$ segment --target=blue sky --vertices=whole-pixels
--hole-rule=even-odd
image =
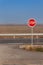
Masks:
[[[30,18],[34,18],[38,21],[37,22],[42,24],[43,22],[43,0],[0,0],[0,24],[26,24],[28,19]]]

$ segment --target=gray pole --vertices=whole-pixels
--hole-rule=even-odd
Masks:
[[[31,35],[32,33],[31,38],[31,44],[33,47],[33,26],[31,29]]]

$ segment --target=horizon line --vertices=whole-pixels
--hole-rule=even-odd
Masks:
[[[0,24],[1,25],[28,25],[26,24]],[[43,24],[39,24],[41,23],[37,24],[38,25],[43,25]]]

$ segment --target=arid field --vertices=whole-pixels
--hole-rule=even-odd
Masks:
[[[31,33],[31,28],[26,25],[0,25],[0,33]],[[41,24],[37,25],[34,27],[34,32],[37,33],[43,33],[43,25]]]
[[[43,65],[43,52],[39,52],[35,51],[37,52],[33,51],[28,51],[29,47],[29,45],[19,45],[15,43],[16,44],[10,43],[12,44],[7,43],[3,44],[0,43],[0,65]],[[0,25],[0,34],[1,34],[5,33],[3,34],[8,33],[8,34],[11,33],[31,33],[31,28],[26,25]],[[38,25],[34,27],[34,33],[43,33],[43,25]],[[6,36],[0,36],[0,41],[2,37],[2,39],[5,38],[5,39],[8,38],[14,38],[9,36],[7,37],[8,36],[4,37]],[[29,36],[24,36],[24,38],[28,38],[27,37],[29,38]],[[42,38],[43,38],[43,36],[38,36]],[[21,37],[20,35],[20,38],[23,38],[23,36]],[[34,46],[37,47],[37,46],[38,45]],[[24,49],[25,47],[25,51]],[[17,38],[18,38],[18,37],[17,36]],[[23,49],[22,50],[22,48],[23,48]]]
[[[5,33],[10,33],[11,34],[11,33],[31,33],[31,28],[26,25],[0,25],[0,34],[4,33],[5,34]],[[34,29],[33,29],[33,33],[43,33],[43,24],[39,24],[39,25],[37,25],[34,27]],[[29,36],[24,36],[25,37],[29,38]],[[4,38],[0,36],[0,38]],[[9,38],[13,38],[13,37],[9,37]],[[20,36],[22,38],[23,36]],[[40,36],[40,37],[43,37],[43,36]],[[18,36],[17,37],[18,38]],[[6,38],[6,37],[5,37]],[[8,38],[8,37],[7,38]]]
[[[43,65],[43,52],[36,52],[28,51],[21,49],[18,48],[16,44],[0,44],[0,65]]]

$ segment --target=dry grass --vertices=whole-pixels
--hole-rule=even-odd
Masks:
[[[19,45],[19,48],[23,49],[27,51],[38,51],[43,52],[43,45]]]
[[[26,25],[0,25],[0,32],[2,34],[2,33],[31,33],[31,28]],[[35,33],[43,33],[43,25],[38,25],[34,27],[34,29],[33,32],[35,32]],[[24,36],[24,38],[31,38],[29,36]],[[23,36],[20,36],[20,38],[23,38]],[[9,38],[13,38],[13,37],[9,37]],[[40,37],[43,37],[43,36],[40,36]],[[17,37],[18,38],[18,36]],[[35,37],[35,36],[34,37]],[[0,38],[1,38],[1,37]],[[3,38],[3,37],[2,37]],[[6,37],[5,38],[6,38]],[[8,38],[8,37],[7,37]]]
[[[31,28],[26,25],[0,25],[0,33],[30,33],[31,32]],[[43,33],[43,25],[38,25],[34,27],[34,32],[41,33]]]

